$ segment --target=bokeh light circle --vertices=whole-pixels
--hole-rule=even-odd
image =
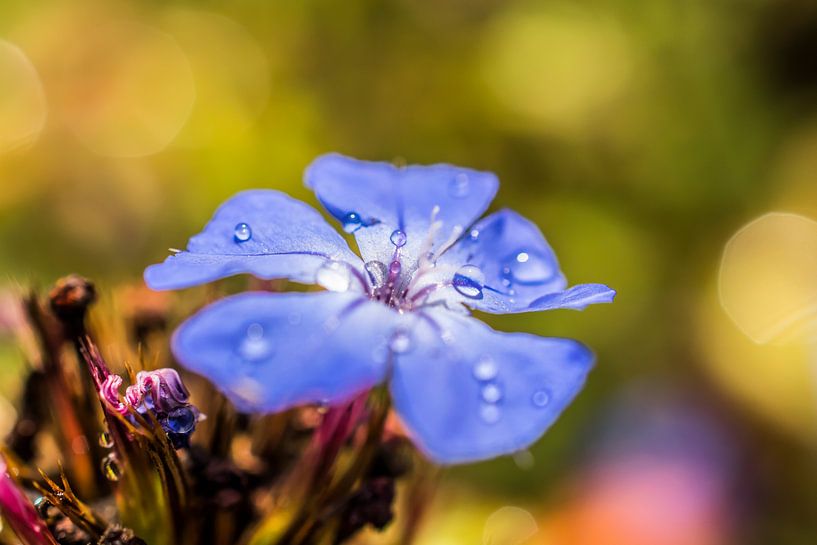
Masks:
[[[253,124],[266,106],[270,96],[270,68],[265,52],[245,28],[233,20],[217,13],[188,9],[171,9],[164,14],[162,28],[170,33],[184,51],[190,63],[196,87],[197,97],[191,116],[175,143],[196,146],[218,144],[225,135],[235,136],[244,132]]]
[[[26,55],[16,46],[4,40],[0,40],[0,153],[5,152],[28,145],[35,141],[43,128],[47,115],[47,106],[44,92],[38,73]]]
[[[191,69],[186,56],[171,36],[144,24],[129,21],[108,23],[96,29],[93,34],[66,46],[58,82],[64,120],[87,148],[101,155],[116,157],[134,157],[154,154],[164,149],[177,135],[187,121],[195,101],[196,91]]]
[[[632,77],[635,62],[630,44],[626,36],[613,20],[602,17],[592,11],[553,6],[533,13],[522,10],[501,20],[488,40],[482,68],[484,79],[500,101],[511,111],[522,116],[533,126],[548,131],[570,134],[582,131],[598,118],[600,112],[611,107],[626,88]]]
[[[722,306],[738,327],[755,343],[784,342],[803,335],[815,340],[815,319],[817,315],[817,222],[801,215],[773,212],[758,218],[742,228],[728,241],[724,250],[719,275],[718,289]]]

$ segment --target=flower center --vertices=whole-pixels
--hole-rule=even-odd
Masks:
[[[409,239],[401,229],[394,230],[389,238],[395,250],[388,264],[378,261],[370,261],[364,264],[370,286],[369,294],[372,299],[383,303],[401,312],[411,311],[427,303],[430,295],[440,289],[452,287],[462,295],[481,298],[482,294],[482,275],[478,268],[473,266],[445,281],[435,281],[424,284],[422,280],[435,270],[437,258],[454,245],[463,233],[462,226],[454,226],[448,240],[433,252],[434,240],[443,224],[435,219],[440,209],[436,206],[433,211],[429,230],[423,242],[420,246],[419,257],[415,263],[409,263],[403,254],[403,250]]]

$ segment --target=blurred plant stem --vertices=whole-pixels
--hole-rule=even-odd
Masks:
[[[300,505],[288,523],[281,527],[278,513],[272,513],[247,539],[248,545],[302,545],[324,542],[336,542],[332,535],[336,533],[340,525],[337,519],[356,487],[366,475],[382,440],[385,423],[390,409],[390,400],[386,386],[381,385],[371,391],[367,398],[368,417],[365,440],[355,453],[348,465],[333,479],[337,463],[337,456],[341,446],[350,438],[356,429],[354,418],[360,403],[360,398],[354,399],[342,407],[329,410],[313,439],[314,454],[303,458],[303,466],[296,474],[309,473],[307,483],[300,495]]]

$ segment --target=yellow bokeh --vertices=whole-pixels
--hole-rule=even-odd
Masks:
[[[570,135],[588,129],[602,112],[615,107],[615,102],[625,91],[633,76],[635,61],[632,49],[625,34],[615,21],[589,10],[557,5],[533,12],[521,10],[502,19],[486,45],[483,69],[483,78],[499,99],[509,110],[525,120],[519,122],[541,130]]]
[[[169,10],[161,20],[162,28],[175,39],[184,51],[190,63],[197,93],[196,102],[189,120],[179,136],[178,144],[197,146],[220,143],[223,134],[240,134],[249,129],[267,105],[270,93],[270,67],[264,51],[246,29],[234,21],[217,13],[177,8]]]
[[[803,216],[786,213],[769,213],[753,221],[738,231],[727,244],[723,254],[719,277],[719,292],[722,305],[739,328],[750,338],[758,343],[784,340],[791,336],[804,335],[816,341],[814,319],[817,312],[817,222]]]
[[[46,121],[47,107],[44,91],[37,71],[25,54],[16,45],[0,39],[0,154],[30,144],[36,140]]]

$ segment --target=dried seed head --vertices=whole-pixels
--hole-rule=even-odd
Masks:
[[[96,291],[93,283],[89,280],[78,275],[69,275],[58,280],[49,295],[50,307],[56,316],[76,334],[84,330],[84,321],[88,308],[96,299]]]

